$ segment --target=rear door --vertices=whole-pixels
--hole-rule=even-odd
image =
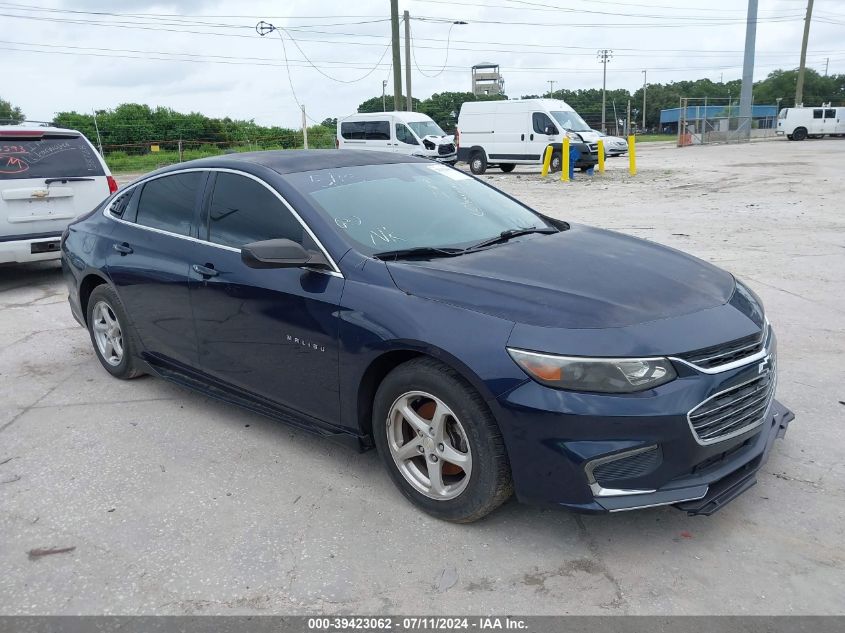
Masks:
[[[500,111],[496,113],[494,126],[495,130],[493,147],[489,150],[488,155],[490,162],[514,163],[519,162],[538,162],[541,156],[528,151],[529,136],[531,132],[530,117],[529,112]]]
[[[836,108],[824,108],[823,134],[835,134],[837,127],[837,112]]]
[[[72,220],[96,207],[110,193],[106,170],[98,154],[83,136],[73,133],[44,133],[37,130],[20,132],[3,130],[0,134],[0,240],[6,241],[58,237]]]
[[[196,239],[198,208],[207,175],[206,171],[192,170],[154,178],[138,186],[122,211],[118,207],[108,212],[113,218],[115,213],[121,213],[115,220],[118,224],[109,236],[112,245],[107,262],[107,271],[115,286],[144,349],[158,358],[193,367],[197,366],[196,336],[190,302],[190,263],[203,257],[202,250],[208,247]]]

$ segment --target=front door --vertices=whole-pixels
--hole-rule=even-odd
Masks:
[[[201,369],[216,379],[326,422],[336,423],[339,419],[338,362],[338,308],[344,280],[339,274],[307,269],[252,269],[242,263],[240,249],[246,243],[277,238],[291,239],[312,250],[318,246],[275,191],[257,178],[237,173],[220,171],[212,173],[203,239],[207,240],[202,255],[191,264],[191,295],[197,334]]]

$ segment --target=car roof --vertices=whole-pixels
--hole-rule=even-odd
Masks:
[[[17,124],[13,125],[0,125],[0,134],[4,133],[7,135],[14,133],[20,133],[21,135],[30,134],[38,134],[43,135],[50,134],[83,135],[79,131],[71,129],[48,126],[33,125],[27,124]]]
[[[357,166],[405,163],[429,163],[427,159],[395,153],[364,150],[348,150],[327,149],[323,150],[273,150],[227,154],[179,163],[154,172],[161,173],[189,168],[227,168],[250,171],[249,166],[262,167],[283,174],[288,174],[309,171]]]

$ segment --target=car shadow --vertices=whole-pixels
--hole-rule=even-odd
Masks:
[[[0,292],[11,290],[18,288],[37,286],[54,283],[61,278],[62,272],[60,260],[49,260],[51,261],[36,262],[19,264],[15,263],[8,263],[0,264]]]

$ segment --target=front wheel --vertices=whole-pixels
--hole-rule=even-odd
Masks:
[[[808,133],[806,129],[802,127],[794,129],[792,137],[796,141],[803,141],[808,137]]]
[[[487,162],[485,154],[483,152],[477,151],[470,157],[470,169],[473,174],[477,175],[481,175],[485,173],[487,168]]]
[[[399,366],[384,379],[376,394],[373,410],[373,435],[378,452],[394,483],[412,503],[435,517],[453,522],[468,523],[482,518],[507,500],[512,494],[511,472],[503,440],[496,422],[480,395],[453,370],[430,358],[418,358]]]
[[[560,152],[554,152],[551,158],[550,165],[550,172],[558,172],[561,170],[562,160]]]

